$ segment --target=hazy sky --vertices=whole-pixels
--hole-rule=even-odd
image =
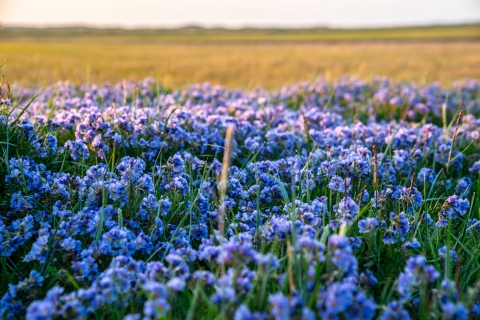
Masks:
[[[175,27],[187,25],[236,27],[251,26],[267,27],[271,26],[284,27],[304,27],[319,26],[342,27],[361,27],[442,24],[451,24],[480,22],[480,0],[167,0],[0,0],[0,23],[5,26],[12,25],[38,26],[59,25],[75,25],[119,27],[133,28],[138,27]]]

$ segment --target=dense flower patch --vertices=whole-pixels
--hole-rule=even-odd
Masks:
[[[382,77],[369,83],[347,77],[330,84],[321,79],[288,87],[278,92],[229,90],[208,84],[194,85],[183,91],[171,91],[158,86],[154,80],[97,86],[60,83],[38,92],[15,87],[1,99],[0,136],[1,141],[0,186],[0,317],[8,319],[113,318],[136,319],[393,319],[428,318],[463,319],[480,317],[480,224],[478,195],[480,188],[480,82],[469,80],[445,89],[436,84],[424,86],[392,83]]]

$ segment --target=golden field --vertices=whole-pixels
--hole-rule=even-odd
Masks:
[[[321,76],[333,79],[346,74],[358,76],[367,80],[376,75],[386,76],[398,81],[413,81],[420,83],[439,81],[445,85],[467,77],[480,79],[480,42],[470,28],[470,36],[445,39],[433,37],[428,38],[405,38],[387,37],[358,41],[343,35],[335,41],[316,40],[301,41],[305,35],[289,35],[278,39],[270,35],[229,38],[237,41],[223,41],[221,35],[214,37],[184,35],[179,33],[178,37],[142,35],[135,37],[128,34],[96,35],[84,35],[72,33],[71,37],[54,34],[13,34],[0,30],[0,59],[9,59],[5,72],[6,80],[24,85],[46,85],[59,80],[69,80],[75,82],[117,82],[126,79],[138,80],[150,76],[166,86],[182,87],[190,83],[208,81],[230,87],[250,88],[259,86],[271,89]]]

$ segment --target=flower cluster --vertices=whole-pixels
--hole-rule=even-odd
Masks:
[[[43,90],[31,104],[26,100],[37,92],[12,88],[18,99],[16,110],[10,101],[0,101],[1,108],[14,109],[0,120],[0,136],[10,139],[1,145],[0,193],[0,318],[45,319],[111,317],[127,319],[194,318],[200,314],[207,318],[257,319],[407,319],[427,316],[450,319],[478,318],[480,314],[479,274],[476,253],[480,250],[479,193],[480,153],[480,82],[471,79],[446,90],[437,84],[422,86],[376,78],[369,83],[346,76],[331,84],[322,79],[283,88],[279,92],[231,90],[206,83],[171,92],[159,90],[153,79],[102,86],[59,83]],[[445,118],[454,125],[444,127]]]

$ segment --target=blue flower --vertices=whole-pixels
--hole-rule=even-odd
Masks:
[[[81,241],[76,240],[70,237],[65,239],[64,239],[61,244],[61,247],[65,249],[67,251],[77,251],[81,249],[81,245],[82,245]]]
[[[280,293],[276,293],[274,294],[269,296],[268,300],[270,304],[270,307],[271,313],[275,319],[279,319],[280,320],[284,319],[286,320],[290,319],[290,312],[289,301],[287,297]]]
[[[337,191],[343,193],[347,193],[350,191],[351,187],[351,179],[349,178],[344,178],[344,179],[338,176],[333,176],[330,181],[328,185],[329,188],[335,191]]]
[[[206,225],[202,224],[203,225],[193,226],[191,229],[191,233],[192,237],[196,240],[200,240],[208,237],[208,228]]]
[[[423,285],[434,282],[439,276],[439,274],[433,266],[427,266],[425,256],[417,255],[412,257],[408,260],[404,270],[398,278],[398,285],[397,289],[401,296],[407,298],[415,286]]]
[[[170,201],[168,197],[164,197],[166,198],[160,200],[159,202],[160,208],[160,214],[163,216],[167,215],[170,211],[172,203]]]
[[[469,171],[473,173],[477,173],[480,174],[480,160],[477,161],[473,164],[471,168],[469,168]]]
[[[428,182],[432,184],[436,176],[435,172],[432,169],[428,168],[421,168],[417,176],[418,181],[422,184],[424,184]]]
[[[179,192],[184,196],[190,191],[190,187],[188,182],[184,177],[180,176],[175,176],[172,180],[172,181],[165,185],[165,190],[170,190],[175,192]]]
[[[358,207],[357,205],[352,198],[348,197],[344,197],[338,204],[334,205],[333,209],[342,219],[343,222],[344,220],[347,224],[351,223],[358,212]]]
[[[322,318],[339,318],[343,317],[347,319],[372,319],[375,315],[375,305],[372,299],[369,298],[351,282],[346,281],[344,282],[336,282],[329,285],[326,291],[322,292],[317,306],[319,313]]]
[[[88,159],[90,155],[89,150],[86,144],[81,140],[77,140],[73,141],[67,141],[65,144],[65,148],[68,148],[70,151],[70,156],[75,160],[84,160]]]
[[[213,303],[218,304],[223,304],[231,302],[233,302],[235,299],[236,294],[234,289],[226,286],[218,286],[215,292],[212,296],[211,299]]]
[[[186,285],[185,281],[183,279],[176,277],[174,277],[167,282],[167,287],[172,290],[175,291],[179,291],[177,292],[183,291]]]
[[[458,303],[448,302],[446,303],[441,305],[441,309],[444,316],[448,319],[465,320],[469,318],[468,315],[468,311],[466,307],[461,303]]]
[[[469,194],[472,184],[471,178],[465,177],[463,178],[462,178],[458,181],[455,189],[456,193],[463,197],[467,196]]]
[[[458,218],[459,215],[464,216],[467,212],[470,205],[468,200],[466,199],[459,198],[455,195],[454,195],[447,198],[444,203],[441,209],[439,216],[439,220],[450,220]]]
[[[420,248],[421,246],[420,242],[415,238],[411,241],[408,241],[403,244],[402,247],[405,249],[415,250]]]
[[[130,157],[128,156],[121,159],[120,163],[118,164],[116,168],[120,172],[122,182],[129,183],[135,181],[140,177],[141,177],[146,167],[145,163],[142,159]]]
[[[49,133],[46,138],[45,140],[47,147],[47,149],[51,155],[55,154],[57,149],[57,138],[53,135]]]
[[[49,238],[46,234],[45,236],[41,236],[37,238],[37,239],[33,245],[31,251],[25,256],[24,261],[28,262],[33,261],[37,261],[43,264],[46,262],[47,254],[47,249]]]
[[[329,239],[329,251],[333,252],[332,261],[335,265],[347,275],[356,275],[357,271],[358,264],[357,260],[353,254],[353,251],[349,239],[343,236],[339,235],[332,235]]]
[[[367,218],[359,221],[358,224],[359,232],[362,233],[367,233],[376,229],[379,225],[378,220],[375,218]]]
[[[438,249],[438,251],[439,255],[444,258],[446,258],[447,254],[447,246],[444,246]],[[453,261],[453,262],[457,261],[458,257],[457,252],[454,250],[450,250],[450,259],[454,260]]]
[[[56,309],[52,301],[35,301],[28,307],[26,315],[26,319],[29,320],[43,320],[52,319],[56,312]]]
[[[120,205],[121,207],[125,205],[127,203],[128,199],[128,195],[127,195],[125,186],[120,182],[116,180],[113,179],[108,182],[106,182],[108,186],[109,194],[109,199],[113,200],[114,201],[120,200]]]
[[[381,320],[407,320],[411,319],[409,313],[405,310],[400,302],[394,300],[394,301],[389,302],[384,311],[380,317]]]
[[[170,305],[165,299],[161,298],[158,299],[146,301],[144,305],[143,311],[146,316],[153,318],[158,318],[162,316],[165,316],[170,309]]]

